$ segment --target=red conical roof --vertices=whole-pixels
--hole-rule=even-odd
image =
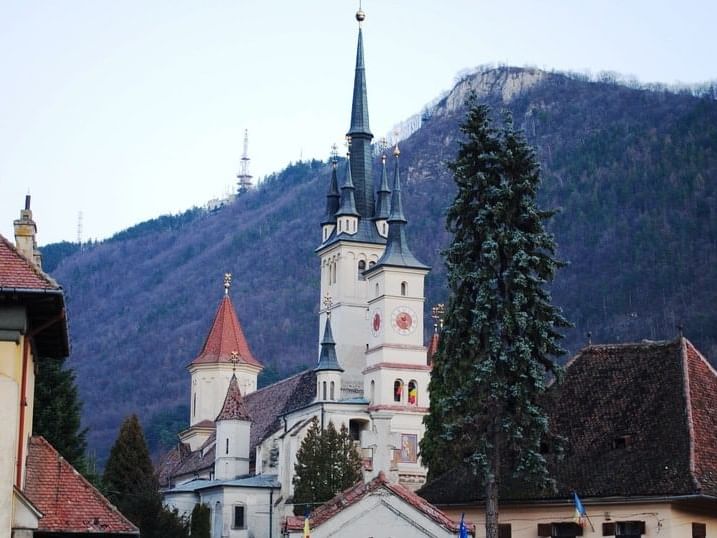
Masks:
[[[233,375],[230,382],[222,409],[216,419],[216,421],[225,420],[251,420],[239,387],[236,375]]]
[[[222,300],[215,316],[214,321],[201,353],[192,361],[191,365],[215,363],[232,363],[232,356],[235,351],[238,355],[236,364],[248,364],[262,368],[261,363],[254,358],[245,337],[230,298],[226,294]]]

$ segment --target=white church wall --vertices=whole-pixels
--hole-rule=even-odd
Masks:
[[[212,526],[211,534],[212,538],[267,538],[271,536],[279,536],[281,512],[271,504],[278,499],[276,490],[271,496],[269,489],[261,488],[235,487],[225,486],[202,491],[201,497],[203,502],[209,506],[212,512],[211,520]],[[244,527],[235,527],[235,507],[244,508]],[[221,521],[221,526],[217,529],[216,522]],[[270,521],[273,528],[270,533]]]

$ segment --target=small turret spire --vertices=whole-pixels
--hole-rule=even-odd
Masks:
[[[340,206],[336,216],[359,216],[356,206],[355,196],[354,192],[355,188],[352,178],[350,160],[350,151],[347,155],[346,175],[344,183],[341,188],[340,202]]]
[[[340,196],[338,188],[337,169],[337,164],[336,145],[334,144],[332,148],[332,158],[331,162],[332,168],[331,177],[328,191],[326,197],[326,211],[324,217],[321,222],[321,225],[334,224],[336,223],[336,213],[338,212],[340,205]]]
[[[386,163],[386,155],[382,154],[381,158],[382,164],[382,172],[380,185],[377,194],[375,217],[376,220],[384,220],[388,219],[390,210],[390,202],[391,192],[389,188],[388,181]]]
[[[330,316],[327,315],[323,337],[321,343],[321,349],[317,365],[314,371],[325,371],[330,370],[343,372],[337,358],[335,348],[336,344],[333,338],[330,319]]]
[[[388,220],[389,224],[394,223],[400,223],[405,224],[407,221],[403,212],[402,205],[399,163],[400,150],[396,142],[393,152],[395,159],[395,164],[393,185],[391,195],[391,210]]]

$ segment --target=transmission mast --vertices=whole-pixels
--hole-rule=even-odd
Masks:
[[[77,241],[78,245],[81,251],[82,250],[83,230],[83,212],[79,210],[78,214],[77,229]]]
[[[249,172],[249,167],[250,159],[248,155],[248,130],[245,129],[243,145],[243,152],[240,163],[240,170],[237,175],[238,181],[238,194],[240,195],[246,193],[253,185],[251,174]]]

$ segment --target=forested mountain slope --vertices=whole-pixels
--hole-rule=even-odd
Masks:
[[[566,346],[573,352],[586,342],[585,333],[591,330],[594,343],[675,337],[680,322],[691,340],[714,361],[717,356],[717,198],[717,103],[714,98],[635,88],[535,70],[502,68],[481,71],[463,79],[435,108],[429,121],[400,146],[409,241],[418,258],[434,267],[428,278],[427,308],[446,299],[445,272],[439,253],[448,241],[443,215],[452,198],[453,184],[444,162],[454,158],[466,94],[472,89],[498,113],[508,109],[536,147],[543,169],[542,206],[561,210],[550,225],[558,240],[560,257],[568,262],[552,287],[553,297],[576,327],[567,333]],[[66,243],[45,247],[46,266],[67,290],[72,340],[71,366],[76,369],[90,441],[102,461],[124,415],[138,410],[154,444],[171,442],[173,432],[187,419],[188,378],[185,367],[200,349],[221,296],[223,272],[235,274],[231,294],[255,356],[268,367],[264,383],[313,363],[317,354],[319,267],[314,251],[318,244],[329,166],[315,161],[292,165],[234,203],[214,212],[195,210],[146,222],[83,250]]]

